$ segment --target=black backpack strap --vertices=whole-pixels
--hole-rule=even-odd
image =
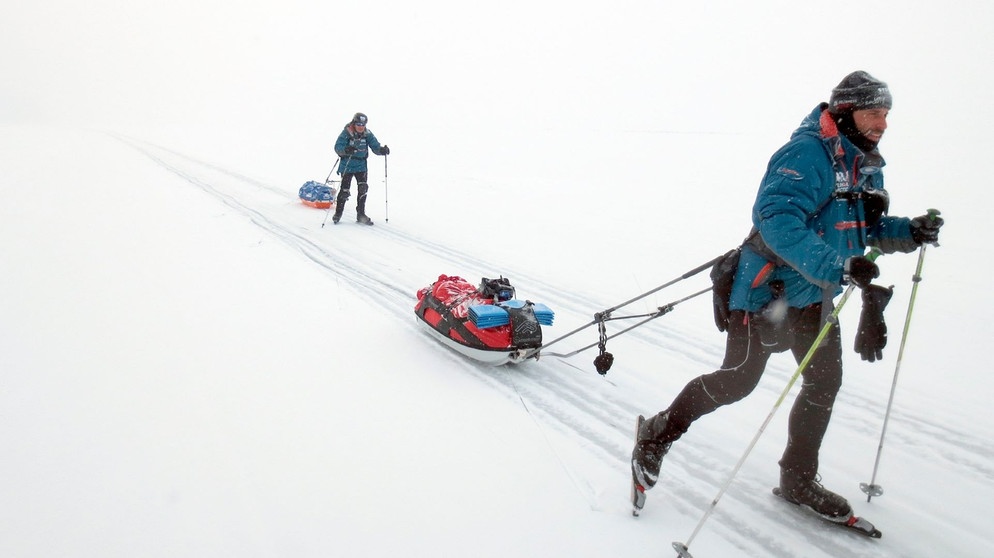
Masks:
[[[423,303],[419,310],[419,317],[424,318],[425,309],[430,308],[436,311],[442,318],[438,325],[434,327],[441,333],[446,336],[451,338],[450,332],[454,331],[464,340],[464,344],[477,349],[495,349],[486,345],[466,327],[464,321],[455,318],[452,314],[449,308],[431,293],[426,293],[423,299]]]

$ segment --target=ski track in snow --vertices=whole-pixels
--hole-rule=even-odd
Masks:
[[[439,345],[417,326],[413,310],[417,290],[431,282],[439,271],[492,269],[495,264],[440,243],[385,226],[363,227],[345,223],[320,228],[315,217],[321,214],[298,203],[296,193],[255,180],[242,174],[135,138],[112,136],[192,186],[213,197],[340,280],[351,284],[371,302],[404,321],[455,366],[522,404],[539,426],[576,441],[594,458],[618,473],[618,484],[604,491],[608,496],[627,499],[627,474],[634,417],[646,411],[644,402],[623,400],[610,383],[590,370],[579,370],[567,360],[549,356],[523,364],[492,367],[471,361]],[[763,479],[751,478],[740,472],[702,533],[715,532],[746,553],[788,558],[796,546],[784,541],[784,533],[770,533],[759,529],[752,514],[763,516],[763,523],[782,524],[785,517],[797,514],[797,522],[813,527],[786,534],[805,539],[825,556],[880,556],[873,540],[818,524],[820,520],[785,508]],[[684,444],[667,457],[660,484],[667,486],[664,494],[651,493],[647,509],[666,506],[695,522],[706,510],[742,448],[719,447],[705,443]],[[986,440],[974,439],[922,418],[894,412],[890,424],[903,424],[903,431],[915,433],[900,437],[901,444],[926,446],[940,458],[950,460],[994,481],[994,451]],[[690,359],[704,372],[722,359],[723,347],[674,330],[655,320],[625,334],[627,338]],[[504,273],[529,286],[529,298],[544,300],[558,315],[593,316],[591,297],[563,290],[522,269],[503,264]],[[411,270],[398,269],[378,256],[373,244],[421,253],[436,273],[411,278]],[[845,424],[840,427],[878,437],[880,424],[869,424],[852,414],[837,413],[835,420]],[[756,389],[775,397],[794,371],[771,366],[767,373],[777,379]],[[585,481],[586,488],[576,487],[595,510],[599,507],[594,494],[598,488]],[[853,405],[870,407],[880,403],[877,398],[855,392]],[[581,347],[596,339],[596,327],[577,337]],[[364,243],[335,242],[333,238],[363,234]],[[603,507],[610,512],[626,507],[612,503]],[[568,464],[559,460],[569,476],[575,477]],[[299,216],[304,215],[313,222],[303,225]]]

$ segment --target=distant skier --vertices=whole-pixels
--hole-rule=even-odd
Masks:
[[[728,306],[726,351],[721,369],[691,380],[665,410],[645,420],[638,432],[631,463],[634,482],[646,490],[655,486],[663,457],[695,420],[751,393],[759,382],[771,354],[790,350],[798,363],[807,354],[845,281],[862,288],[863,308],[855,347],[865,361],[880,359],[887,340],[883,312],[892,290],[870,283],[880,274],[876,264],[864,256],[865,248],[874,246],[886,253],[914,251],[922,243],[936,243],[943,220],[932,213],[911,219],[887,216],[889,201],[881,170],[885,163],[876,147],[886,128],[892,97],[886,84],[859,70],[845,77],[832,92],[829,103],[820,103],[802,122],[789,141],[771,157],[752,209],[753,231],[743,245]],[[843,378],[840,328],[834,326],[803,372],[803,383],[789,416],[787,445],[781,457],[779,487],[786,500],[803,505],[828,518],[843,518],[852,512],[847,499],[824,488],[819,481],[819,452]],[[633,503],[640,508],[641,498],[635,489]]]
[[[368,117],[359,111],[348,124],[344,127],[335,144],[335,150],[341,159],[337,173],[342,176],[341,186],[336,202],[336,208],[333,218],[333,224],[339,224],[345,205],[350,196],[350,188],[353,177],[357,180],[358,196],[356,202],[357,222],[373,226],[373,221],[364,213],[368,189],[367,159],[370,151],[381,156],[389,155],[391,149],[386,145],[381,145],[373,133],[366,128]]]

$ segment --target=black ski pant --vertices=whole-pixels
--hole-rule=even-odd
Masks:
[[[339,217],[342,215],[346,201],[350,198],[350,188],[353,177],[355,177],[357,184],[358,196],[356,202],[356,207],[357,215],[365,215],[365,206],[368,189],[368,185],[367,181],[368,173],[364,171],[353,173],[346,173],[342,175],[341,188],[336,200],[336,208],[335,212]]]
[[[753,391],[757,385],[774,350],[762,344],[754,315],[734,310],[730,317],[725,356],[721,369],[699,377],[688,383],[670,406],[666,427],[661,436],[665,442],[673,442],[689,429],[692,422],[722,406],[741,400]],[[781,469],[812,480],[818,469],[819,450],[830,420],[834,402],[842,382],[842,353],[839,327],[833,327],[802,373],[802,386],[790,412],[787,445],[780,461]],[[804,358],[821,329],[822,304],[815,304],[801,309],[790,307],[786,319],[786,331],[793,336],[780,351],[789,349],[798,363]]]

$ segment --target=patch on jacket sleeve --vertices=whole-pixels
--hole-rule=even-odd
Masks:
[[[776,174],[780,175],[788,179],[796,181],[803,180],[805,176],[797,170],[785,167],[781,167],[776,170]]]

